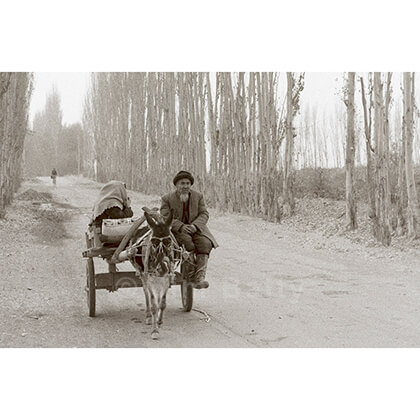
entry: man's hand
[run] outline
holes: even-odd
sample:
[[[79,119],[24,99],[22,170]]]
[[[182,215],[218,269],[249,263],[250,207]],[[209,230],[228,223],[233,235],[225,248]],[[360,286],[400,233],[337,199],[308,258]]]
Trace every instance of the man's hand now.
[[[192,235],[193,234],[196,232],[197,232],[197,228],[193,225],[187,225],[185,224],[182,228],[182,232],[185,233]]]
[[[197,228],[195,225],[191,224],[192,225],[189,225],[192,230],[192,234],[196,233],[198,229]]]

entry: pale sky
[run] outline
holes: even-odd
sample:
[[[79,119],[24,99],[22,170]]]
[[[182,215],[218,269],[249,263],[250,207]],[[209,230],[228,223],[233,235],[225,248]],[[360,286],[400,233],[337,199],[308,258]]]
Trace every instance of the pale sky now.
[[[36,112],[40,111],[44,108],[47,95],[55,85],[61,97],[63,114],[63,123],[69,124],[77,122],[81,122],[83,107],[83,101],[89,81],[89,73],[51,73],[44,72],[40,73],[35,73],[35,83],[30,112],[31,122]],[[301,110],[308,104],[317,105],[319,111],[328,110],[333,110],[335,102],[339,101],[337,94],[343,83],[343,73],[316,73],[312,72],[305,75],[305,87],[301,97]]]
[[[45,105],[47,95],[51,92],[55,84],[61,98],[61,104],[63,112],[63,123],[69,124],[81,122],[83,107],[83,102],[89,79],[89,73],[68,73],[64,72],[56,73],[39,72],[34,74],[34,90],[32,96],[30,111],[30,118],[31,122],[36,112],[42,111]]]

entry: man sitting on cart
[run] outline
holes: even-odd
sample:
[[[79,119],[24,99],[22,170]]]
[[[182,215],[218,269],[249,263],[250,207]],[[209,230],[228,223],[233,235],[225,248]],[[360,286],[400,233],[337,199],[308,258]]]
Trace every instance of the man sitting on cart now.
[[[189,171],[179,171],[172,181],[177,190],[162,197],[160,212],[164,217],[168,217],[172,208],[174,212],[174,218],[172,224],[172,231],[176,239],[180,245],[184,245],[187,251],[196,253],[196,267],[194,287],[199,289],[208,287],[209,283],[205,279],[206,272],[209,255],[212,249],[218,246],[217,242],[206,225],[209,218],[209,214],[205,205],[203,194],[191,189],[191,187],[194,183],[194,177]]]

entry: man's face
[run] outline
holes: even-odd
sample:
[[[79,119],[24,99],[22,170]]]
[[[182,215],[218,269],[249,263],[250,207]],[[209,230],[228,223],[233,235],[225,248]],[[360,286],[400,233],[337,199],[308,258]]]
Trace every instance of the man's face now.
[[[184,179],[180,179],[176,184],[176,188],[179,193],[181,194],[185,194],[189,192],[190,192],[191,187],[191,183],[189,179],[185,178]]]

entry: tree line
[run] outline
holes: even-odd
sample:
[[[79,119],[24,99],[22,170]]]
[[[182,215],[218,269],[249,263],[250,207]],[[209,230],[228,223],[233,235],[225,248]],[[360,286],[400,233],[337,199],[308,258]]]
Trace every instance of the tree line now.
[[[418,238],[420,217],[416,183],[415,162],[419,155],[416,132],[415,73],[403,73],[402,100],[392,90],[393,73],[347,73],[343,91],[343,108],[336,108],[334,120],[318,122],[316,109],[307,107],[300,113],[300,98],[305,78],[302,73],[152,73],[92,73],[90,86],[84,101],[82,124],[63,125],[60,98],[55,88],[48,96],[44,110],[35,115],[32,128],[23,147],[32,81],[30,73],[1,73],[0,86],[2,113],[0,129],[2,143],[1,190],[2,208],[9,202],[19,183],[22,152],[27,175],[49,175],[52,166],[56,166],[61,174],[82,173],[101,182],[116,179],[124,180],[130,188],[146,193],[161,194],[172,188],[171,178],[179,169],[188,169],[194,173],[198,189],[204,192],[210,205],[223,210],[242,212],[275,221],[294,213],[297,168],[323,168],[331,161],[344,168],[347,228],[357,229],[360,174],[362,175],[374,236],[385,245],[389,245],[393,235],[407,235],[411,238]]]
[[[32,89],[32,85],[33,77],[32,73],[18,72],[0,72],[0,218],[5,216],[5,208],[12,201],[13,195],[17,190],[21,182],[22,168],[22,158],[25,138],[28,125],[28,114]]]
[[[293,146],[296,134],[293,122],[299,108],[299,97],[304,85],[304,74],[287,73],[283,101],[279,95],[279,73],[190,73],[92,73],[90,88],[85,100],[83,117],[84,137],[84,169],[86,174],[102,182],[114,178],[126,180],[129,187],[147,193],[161,194],[171,188],[171,178],[181,168],[191,170],[196,176],[198,188],[205,192],[210,205],[223,209],[244,212],[277,221],[294,209],[293,182]]]
[[[32,129],[26,138],[24,151],[25,175],[29,177],[36,176],[48,176],[54,166],[57,169],[60,175],[77,174],[82,172],[82,155],[83,135],[81,123],[70,124],[70,125],[63,124],[63,113],[61,107],[61,99],[58,91],[53,87],[46,97],[46,102],[43,109],[35,114],[32,124]]]
[[[369,216],[372,220],[373,234],[378,241],[385,245],[389,245],[393,235],[402,235],[406,234],[411,240],[420,236],[420,208],[416,187],[414,165],[414,141],[416,109],[415,102],[415,74],[410,72],[403,73],[403,80],[402,87],[403,93],[401,123],[399,132],[397,131],[394,144],[391,149],[390,116],[390,110],[392,102],[392,72],[384,73],[377,72],[368,74],[367,87],[363,77],[358,78],[361,86],[366,160],[366,181],[368,192]],[[355,73],[348,72],[345,103],[347,108],[346,160],[346,213],[348,227],[353,230],[357,228],[357,203],[355,197],[354,174],[355,136],[355,105],[354,95],[356,80]]]
[[[112,178],[124,179],[131,188],[148,193],[160,194],[171,188],[171,175],[181,168],[189,169],[196,175],[198,188],[204,191],[211,205],[224,210],[239,211],[277,221],[293,213],[295,196],[294,184],[297,167],[326,167],[332,161],[345,167],[345,179],[347,228],[357,229],[357,191],[355,185],[355,166],[363,164],[374,237],[384,244],[389,244],[393,234],[407,234],[411,238],[419,235],[419,210],[413,165],[417,149],[413,149],[415,128],[414,73],[404,73],[402,117],[398,124],[399,104],[395,112],[395,133],[391,144],[390,111],[394,99],[391,84],[392,74],[369,73],[366,80],[363,74],[348,73],[343,91],[344,109],[336,111],[336,120],[329,123],[333,133],[329,139],[324,130],[317,128],[316,111],[305,109],[302,116],[296,121],[300,105],[300,94],[304,87],[304,74],[290,73],[202,73],[94,73],[84,106],[84,169],[86,174],[103,182]],[[356,103],[356,92],[359,88],[362,103]],[[362,115],[362,125],[357,118]]]

